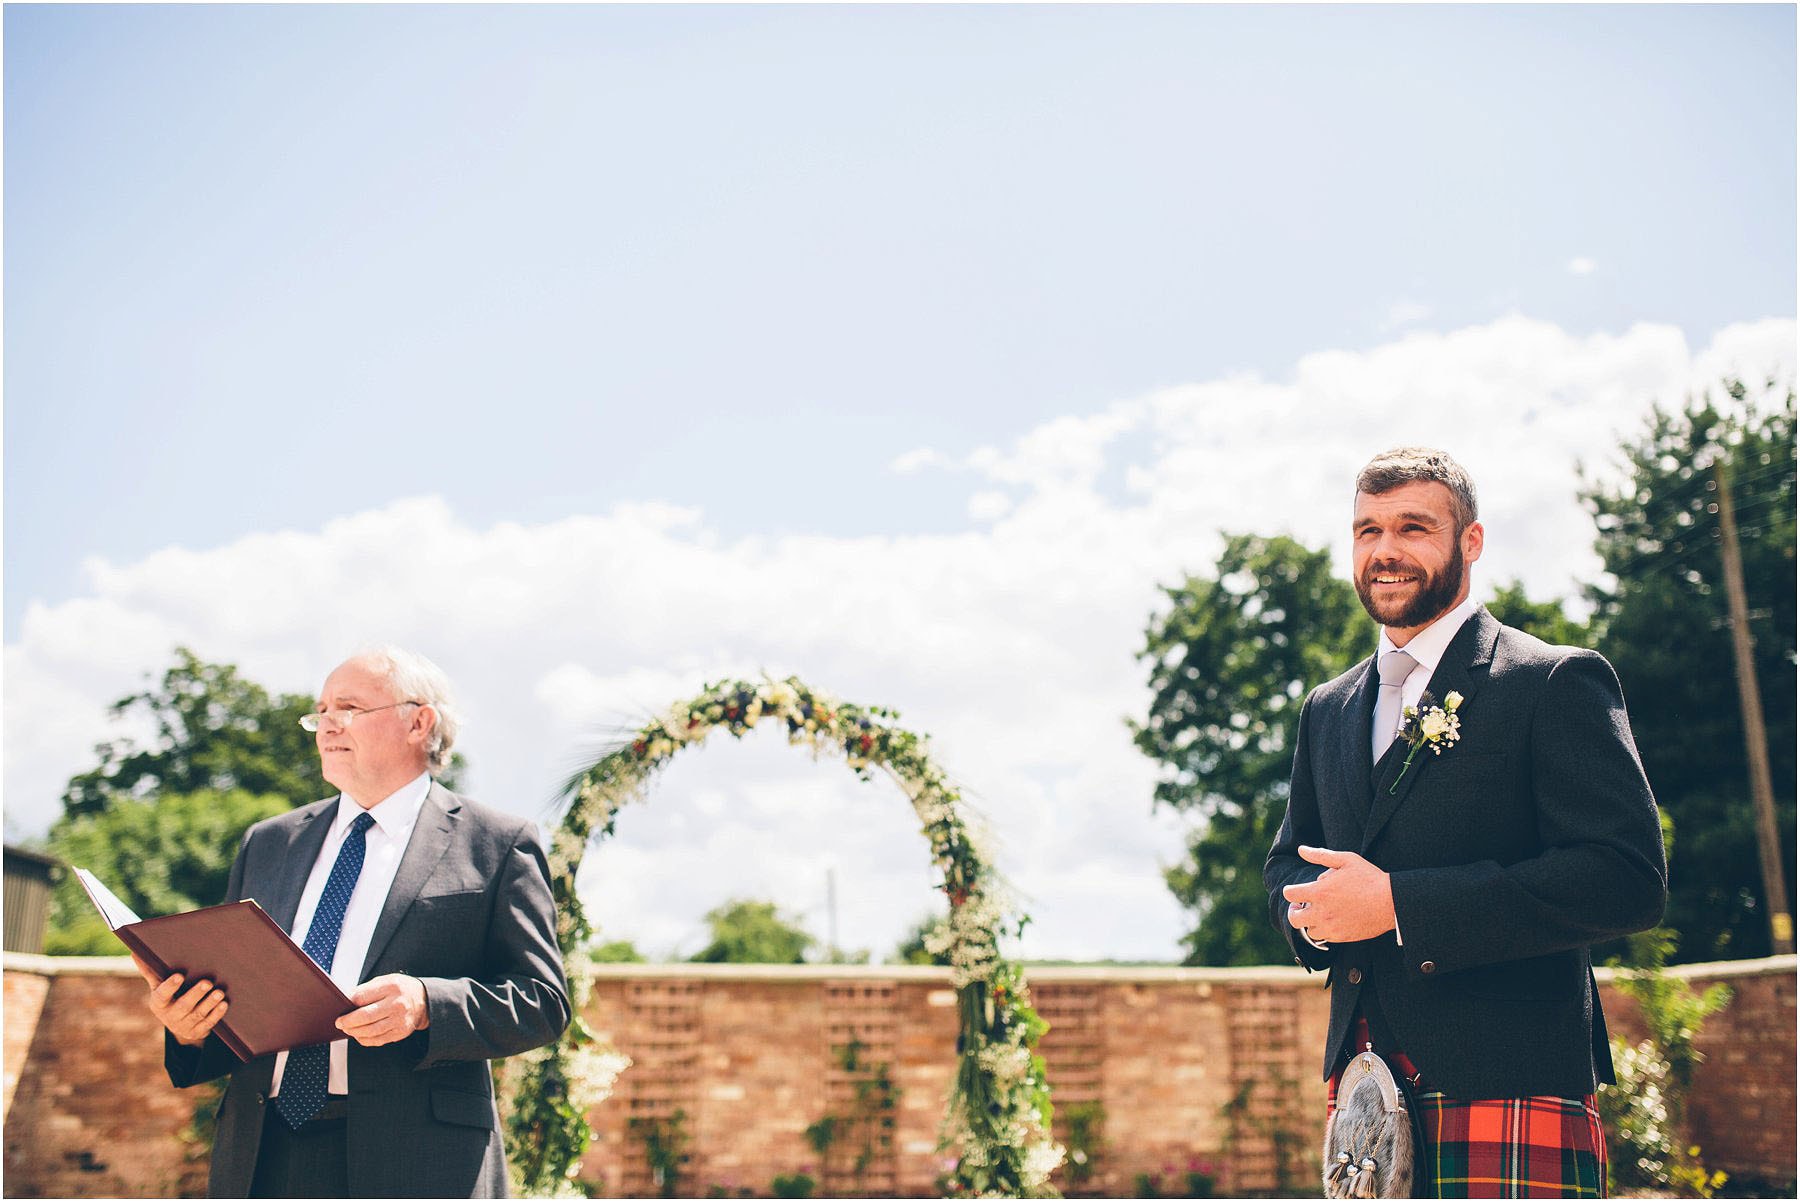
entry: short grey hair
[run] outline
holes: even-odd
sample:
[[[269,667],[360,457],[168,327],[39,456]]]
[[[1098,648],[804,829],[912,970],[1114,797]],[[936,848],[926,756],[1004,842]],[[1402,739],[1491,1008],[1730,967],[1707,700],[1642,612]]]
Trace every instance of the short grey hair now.
[[[433,662],[424,655],[395,646],[385,644],[364,649],[351,657],[351,661],[366,666],[387,680],[397,701],[418,701],[430,705],[436,713],[437,719],[427,745],[428,768],[435,775],[448,766],[452,749],[461,724],[447,675]]]
[[[1377,455],[1362,468],[1356,479],[1356,492],[1377,496],[1411,483],[1437,483],[1446,487],[1451,494],[1457,535],[1479,518],[1475,487],[1467,471],[1446,452],[1428,447],[1408,446],[1390,449]]]

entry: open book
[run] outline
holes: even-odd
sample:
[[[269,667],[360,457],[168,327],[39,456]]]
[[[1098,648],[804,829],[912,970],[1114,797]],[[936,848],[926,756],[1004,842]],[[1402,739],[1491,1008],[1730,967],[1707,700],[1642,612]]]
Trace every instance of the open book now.
[[[75,874],[99,913],[120,940],[163,978],[178,971],[185,979],[182,989],[204,978],[224,990],[229,1009],[213,1033],[242,1059],[345,1038],[334,1021],[356,1008],[330,978],[253,899],[162,917],[142,920],[89,871],[76,867]]]

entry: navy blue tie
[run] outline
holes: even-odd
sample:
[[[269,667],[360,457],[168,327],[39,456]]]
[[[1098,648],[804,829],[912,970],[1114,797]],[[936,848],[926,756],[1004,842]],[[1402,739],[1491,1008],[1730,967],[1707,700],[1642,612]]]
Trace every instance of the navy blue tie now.
[[[342,845],[315,910],[302,949],[327,972],[331,972],[346,911],[365,859],[366,832],[375,822],[366,811],[356,816]],[[329,1043],[290,1050],[283,1074],[280,1092],[274,1101],[286,1124],[295,1131],[320,1111],[326,1099],[329,1071]]]

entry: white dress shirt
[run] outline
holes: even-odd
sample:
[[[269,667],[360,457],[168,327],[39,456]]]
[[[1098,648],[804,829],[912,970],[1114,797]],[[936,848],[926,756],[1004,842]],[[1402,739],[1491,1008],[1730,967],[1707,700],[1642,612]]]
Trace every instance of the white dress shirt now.
[[[375,823],[365,834],[365,859],[347,907],[331,971],[330,978],[348,996],[362,983],[361,972],[380,914],[431,784],[429,775],[424,773],[366,810]],[[356,816],[366,811],[346,794],[340,794],[335,818],[303,891],[291,935],[296,943],[303,945],[329,875]],[[347,1094],[347,1038],[329,1044],[328,1093]],[[288,1053],[281,1052],[275,1062],[271,1096],[279,1093]]]
[[[1416,706],[1454,636],[1479,606],[1471,595],[1416,635],[1401,649],[1414,659],[1417,665],[1401,684],[1402,713],[1408,707]],[[1377,661],[1389,651],[1397,649],[1384,626],[1378,640]],[[1372,724],[1370,733],[1371,743],[1375,733]]]

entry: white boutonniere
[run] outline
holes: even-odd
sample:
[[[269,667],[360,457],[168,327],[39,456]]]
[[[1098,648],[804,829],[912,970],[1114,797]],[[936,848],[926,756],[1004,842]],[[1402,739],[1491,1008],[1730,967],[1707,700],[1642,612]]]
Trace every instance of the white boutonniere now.
[[[1422,694],[1419,705],[1405,707],[1399,736],[1408,744],[1408,753],[1398,776],[1390,787],[1390,794],[1394,793],[1420,750],[1428,747],[1434,755],[1440,755],[1460,738],[1460,720],[1456,712],[1464,699],[1459,692],[1451,691],[1446,696],[1442,705],[1437,705],[1429,692]]]

